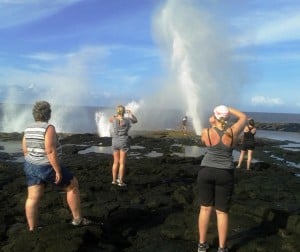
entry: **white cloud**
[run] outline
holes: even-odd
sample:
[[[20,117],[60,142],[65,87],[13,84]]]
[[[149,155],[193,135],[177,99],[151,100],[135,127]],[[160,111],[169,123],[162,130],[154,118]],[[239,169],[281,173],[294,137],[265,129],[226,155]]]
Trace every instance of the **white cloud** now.
[[[240,53],[235,55],[234,57],[236,60],[247,61],[296,61],[300,60],[300,52],[291,51],[287,52],[278,52],[280,51],[269,54],[254,54],[256,55],[249,53]]]
[[[275,98],[263,96],[255,96],[251,98],[251,101],[252,105],[258,106],[261,105],[265,105],[269,106],[276,105],[281,105],[285,103],[279,98]]]
[[[42,61],[52,61],[57,59],[61,56],[60,55],[51,53],[43,52],[37,52],[39,53],[35,53],[30,55],[24,56],[26,57],[37,60]]]
[[[300,38],[300,12],[299,12],[287,17],[281,17],[280,19],[273,22],[266,23],[264,26],[259,29],[258,30],[256,39],[256,43],[270,43],[286,41],[290,41],[299,40]]]
[[[0,28],[10,27],[21,24],[26,23],[46,17],[58,12],[62,9],[66,7],[82,0],[63,0],[65,1],[58,0],[50,0],[52,1],[44,0],[0,0],[0,8],[1,12],[0,19]]]
[[[104,58],[110,54],[110,48],[102,46],[85,46],[80,49],[76,51],[65,53],[61,53],[37,52],[30,54],[22,55],[23,58],[31,59],[32,61],[25,67],[35,70],[47,71],[47,69],[54,67],[58,65],[62,65],[68,62],[83,62],[77,65],[78,68],[81,65],[89,63],[90,64],[88,68],[91,72],[102,62]],[[60,71],[64,71],[63,67]]]
[[[28,101],[35,100],[41,97],[47,97],[58,102],[64,101],[66,103],[79,103],[88,101],[88,93],[90,82],[89,78],[92,72],[101,71],[100,67],[104,57],[108,54],[107,49],[100,46],[95,46],[93,47],[85,47],[75,52],[63,54],[51,54],[42,52],[25,56],[22,56],[38,61],[34,68],[28,68],[28,64],[24,69],[7,67],[0,70],[1,80],[1,87],[6,90],[10,90],[9,100],[13,102]],[[45,63],[47,63],[47,67],[44,67],[45,71],[36,71],[37,69],[41,70]],[[12,90],[12,86],[20,88]]]
[[[266,12],[250,13],[249,16],[235,20],[235,24],[236,22],[242,23],[243,26],[237,25],[240,30],[242,31],[242,35],[238,37],[236,41],[238,46],[257,45],[262,45],[276,43],[280,42],[295,41],[300,40],[300,9],[289,9],[287,10],[281,10],[274,12]]]

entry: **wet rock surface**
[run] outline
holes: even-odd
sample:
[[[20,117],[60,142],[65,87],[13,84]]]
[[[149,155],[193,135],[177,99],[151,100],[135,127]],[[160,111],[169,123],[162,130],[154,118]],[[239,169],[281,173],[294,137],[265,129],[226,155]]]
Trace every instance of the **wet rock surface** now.
[[[180,132],[163,131],[136,133],[132,138],[132,144],[145,147],[138,150],[139,155],[130,155],[127,160],[127,170],[126,181],[129,186],[122,188],[111,184],[112,155],[108,154],[94,153],[78,154],[79,151],[91,146],[110,146],[111,138],[101,138],[93,134],[60,135],[64,152],[63,163],[71,169],[79,180],[82,203],[83,215],[94,221],[93,225],[82,227],[70,226],[71,216],[66,203],[65,194],[53,186],[47,187],[40,206],[39,223],[41,228],[32,233],[27,231],[24,209],[27,188],[21,162],[14,162],[14,156],[3,152],[0,157],[0,198],[1,202],[0,213],[0,251],[114,251],[134,252],[139,251],[151,252],[156,251],[196,251],[198,238],[198,228],[197,223],[199,208],[197,201],[197,174],[202,157],[180,157],[172,154],[174,148],[179,148],[176,152],[180,150],[180,145],[201,145],[198,136],[193,135],[183,136]],[[286,160],[299,163],[299,152],[282,150],[278,147],[282,142],[258,138],[254,156],[260,161],[253,164],[251,171],[246,171],[244,167],[235,171],[235,191],[230,214],[229,243],[230,251],[252,252],[257,251],[297,251],[300,247],[300,178],[294,175],[300,172],[297,168],[287,167]],[[208,234],[208,241],[212,247],[209,251],[217,251],[217,238],[216,219],[213,214]],[[0,134],[1,141],[12,140],[21,140],[21,134]],[[162,153],[161,157],[146,157],[144,154],[154,151]],[[283,157],[277,161],[271,158],[271,153]]]

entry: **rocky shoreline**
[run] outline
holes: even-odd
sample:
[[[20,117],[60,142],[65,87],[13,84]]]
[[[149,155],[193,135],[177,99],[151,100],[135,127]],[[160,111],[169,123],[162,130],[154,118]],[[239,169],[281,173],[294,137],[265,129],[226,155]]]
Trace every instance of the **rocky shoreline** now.
[[[148,252],[159,251],[196,251],[198,237],[197,222],[199,207],[197,201],[197,174],[202,157],[180,157],[172,154],[177,147],[180,153],[180,146],[189,145],[201,146],[198,136],[191,134],[184,136],[179,132],[169,131],[135,133],[132,139],[132,145],[143,146],[128,157],[127,188],[122,188],[111,185],[111,172],[112,158],[110,154],[96,153],[78,154],[78,152],[90,146],[110,146],[111,138],[101,138],[94,134],[68,134],[61,135],[64,153],[64,164],[70,167],[79,180],[82,202],[83,214],[93,220],[95,224],[90,226],[75,228],[69,224],[71,217],[62,192],[51,186],[47,188],[40,207],[40,223],[43,228],[31,234],[27,230],[24,208],[26,193],[26,185],[21,163],[12,161],[20,154],[11,155],[1,152],[0,161],[0,183],[1,197],[0,218],[0,251],[49,251],[108,251],[115,252],[119,251],[130,252],[144,251]],[[262,252],[273,251],[296,251],[300,246],[300,186],[299,169],[286,166],[285,160],[296,163],[300,162],[299,152],[284,150],[278,147],[282,142],[265,139],[258,139],[254,157],[261,161],[254,164],[251,171],[237,169],[235,173],[235,191],[230,215],[229,242],[230,251],[249,252],[258,251]],[[208,236],[212,251],[217,251],[217,237],[215,217],[210,226]],[[21,135],[17,133],[2,134],[0,136],[0,141],[21,140]],[[150,151],[164,153],[158,157],[145,157]],[[277,162],[271,158],[270,152],[283,158]]]
[[[257,122],[256,125],[257,129],[262,130],[273,130],[277,131],[294,132],[300,132],[300,124],[298,123],[267,123]]]

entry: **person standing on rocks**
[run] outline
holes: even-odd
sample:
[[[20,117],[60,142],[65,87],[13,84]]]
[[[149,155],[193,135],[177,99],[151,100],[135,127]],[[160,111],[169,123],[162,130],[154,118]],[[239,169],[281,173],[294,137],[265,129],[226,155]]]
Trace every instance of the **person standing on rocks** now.
[[[229,208],[234,186],[234,167],[232,152],[239,135],[243,130],[247,120],[247,116],[239,110],[222,105],[215,107],[212,115],[209,119],[211,126],[210,128],[204,128],[201,135],[201,139],[203,143],[207,148],[207,151],[201,163],[201,167],[199,171],[197,180],[198,184],[200,205],[200,209],[198,221],[199,237],[198,252],[205,252],[208,250],[209,246],[207,242],[207,232],[211,214],[214,207],[217,218],[217,225],[219,240],[219,245],[218,252],[227,252],[227,237],[229,217],[228,214]],[[237,118],[236,122],[230,126],[228,124],[228,120],[231,115]]]
[[[40,201],[45,189],[45,184],[54,184],[66,191],[67,202],[71,211],[73,218],[71,224],[75,226],[87,225],[91,223],[91,221],[82,217],[81,212],[79,186],[76,177],[67,169],[62,165],[60,160],[62,152],[54,126],[48,123],[51,116],[51,105],[46,101],[37,101],[34,106],[32,112],[35,122],[33,123],[25,129],[22,143],[22,147],[25,158],[24,169],[27,181],[28,191],[25,207],[26,216],[29,228],[29,231],[34,231],[38,226],[38,210]]]
[[[132,123],[137,123],[137,119],[130,110],[125,111],[125,107],[119,104],[116,109],[116,114],[108,120],[113,124],[112,131],[112,142],[113,158],[114,158],[113,162],[112,171],[112,184],[117,185],[123,187],[127,185],[124,181],[125,171],[125,165],[127,153],[130,148],[130,140],[128,134],[130,128]],[[125,112],[127,113],[128,117],[125,117]]]
[[[184,116],[182,120],[182,130],[184,135],[188,134],[187,133],[187,125],[188,117],[186,116]]]
[[[238,164],[236,168],[240,168],[242,163],[244,159],[245,154],[247,153],[247,170],[250,170],[253,154],[253,153],[255,146],[255,137],[256,131],[255,124],[253,119],[249,119],[247,124],[244,129],[244,132],[242,140],[242,146]]]

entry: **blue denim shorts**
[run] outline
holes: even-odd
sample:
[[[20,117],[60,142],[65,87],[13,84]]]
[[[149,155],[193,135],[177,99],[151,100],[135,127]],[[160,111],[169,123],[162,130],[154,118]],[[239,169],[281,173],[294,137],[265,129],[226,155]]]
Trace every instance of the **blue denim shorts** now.
[[[41,184],[47,184],[49,183],[54,184],[61,187],[65,187],[69,185],[71,180],[75,177],[74,176],[67,168],[61,167],[62,179],[60,183],[59,184],[55,184],[55,171],[52,167],[51,165],[45,165],[43,166],[39,165],[35,165],[25,161],[24,166],[24,170],[26,177],[27,181],[27,185],[29,186]]]

